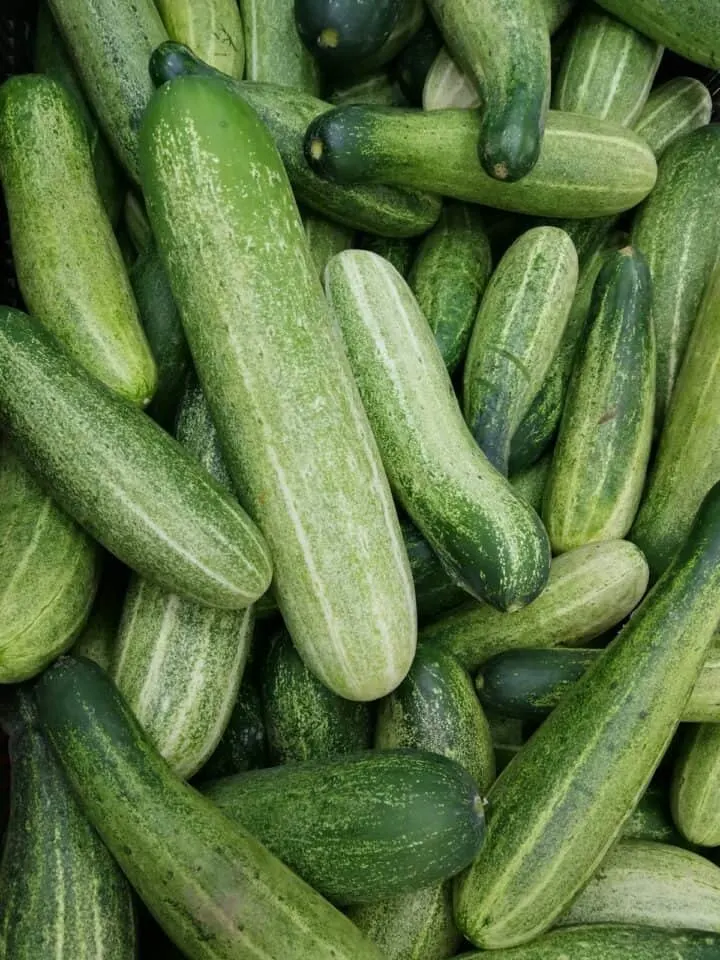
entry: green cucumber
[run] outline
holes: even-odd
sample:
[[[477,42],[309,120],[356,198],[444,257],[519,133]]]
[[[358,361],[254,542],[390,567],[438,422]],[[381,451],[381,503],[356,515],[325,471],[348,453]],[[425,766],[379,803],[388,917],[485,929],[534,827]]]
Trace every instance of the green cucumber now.
[[[57,762],[38,725],[37,712],[30,694],[17,690],[5,722],[9,731],[9,747],[12,766],[11,809],[0,873],[0,955],[9,960],[37,960],[53,957],[131,960],[136,957],[136,935],[131,891],[122,873],[79,808]]]
[[[98,193],[85,128],[72,96],[56,80],[39,75],[13,77],[0,88],[0,171],[9,217],[13,257],[21,291],[30,311],[62,341],[73,356],[113,390],[134,402],[146,405],[155,389],[156,373],[150,350],[143,334],[131,288],[111,226]]]
[[[204,0],[201,4],[194,0],[154,0],[171,40],[184,44],[191,49],[200,59],[231,77],[242,80],[245,69],[245,43],[241,16],[237,0]]]
[[[664,788],[659,788],[651,784],[645,792],[632,814],[625,824],[622,835],[623,840],[643,840],[679,846],[683,841],[672,823],[668,793]]]
[[[231,960],[261,956],[278,960],[380,960],[380,954],[349,921],[284,866],[240,826],[231,823],[213,804],[180,781],[151,745],[123,699],[105,673],[92,662],[65,657],[44,673],[35,690],[41,725],[84,812],[158,923],[190,960]]]
[[[427,75],[442,46],[442,39],[432,20],[428,20],[420,29],[397,58],[393,67],[393,73],[408,104],[412,106],[421,107],[424,87]]]
[[[388,261],[398,272],[402,277],[406,278],[408,274],[414,258],[414,249],[409,240],[400,238],[390,238],[367,234],[360,238],[358,247],[372,252]]]
[[[272,84],[238,83],[227,81],[230,88],[256,111],[274,139],[299,202],[320,214],[354,229],[365,230],[387,236],[407,237],[425,233],[437,221],[441,207],[440,198],[424,193],[410,192],[384,186],[338,187],[316,176],[306,163],[303,153],[303,141],[307,127],[315,118],[332,109],[330,105],[308,94]],[[190,51],[177,44],[163,44],[152,56],[150,66],[151,74],[158,85],[180,75],[195,74],[206,75],[211,69],[193,57]]]
[[[0,460],[0,603],[3,612],[0,622],[0,683],[16,683],[34,676],[60,654],[70,647],[86,621],[94,598],[99,573],[99,556],[95,545],[37,484],[11,449],[4,443]]]
[[[507,475],[511,441],[542,385],[561,342],[576,291],[578,279],[578,257],[571,239],[563,230],[553,227],[536,227],[521,235],[505,254],[493,273],[480,306],[465,360],[463,390],[465,419],[476,441],[493,465]]]
[[[318,97],[321,84],[320,72],[316,61],[300,40],[295,23],[294,0],[239,0],[244,29],[246,61],[245,74],[248,81],[259,83],[270,83],[293,88]]]
[[[671,788],[671,801],[673,820],[682,834],[689,842],[705,847],[720,847],[720,723],[703,723],[689,728],[685,733],[673,773]]]
[[[216,749],[200,771],[199,779],[203,780],[220,778],[266,766],[267,756],[267,749],[262,702],[255,684],[246,671],[243,676],[238,695],[225,731]]]
[[[381,183],[430,192],[508,210],[540,216],[587,218],[619,213],[643,201],[656,182],[656,161],[648,146],[633,132],[610,122],[573,114],[550,111],[539,161],[531,173],[517,183],[503,182],[487,177],[477,160],[475,147],[480,125],[480,114],[469,110],[418,111],[350,105],[319,115],[309,124],[305,141],[305,155],[311,170],[337,183]]]
[[[443,756],[419,750],[387,751],[367,751],[353,756],[253,771],[203,785],[203,791],[227,818],[239,823],[323,895],[340,904],[370,902],[417,889],[455,875],[473,859],[483,840],[483,807],[475,783],[464,768]]]
[[[75,64],[85,92],[116,156],[132,179],[138,183],[137,154],[137,135],[141,118],[152,94],[152,84],[148,71],[148,60],[153,50],[169,38],[152,0],[134,0],[131,5],[124,0],[47,0]]]
[[[455,890],[456,919],[462,932],[478,946],[497,948],[526,943],[541,934],[560,916],[593,875],[630,816],[672,738],[682,712],[709,649],[720,613],[720,484],[707,495],[687,541],[664,576],[604,654],[546,720],[496,782],[489,795],[488,835],[482,850]]]
[[[647,928],[599,925],[590,927],[584,926],[554,931],[532,943],[514,948],[493,951],[493,960],[617,960],[624,958],[635,960],[716,960],[720,946],[720,936],[703,932],[667,931]],[[456,960],[487,960],[487,953],[482,951],[478,953],[463,953]]]
[[[642,111],[633,126],[634,131],[646,141],[658,159],[670,143],[682,136],[709,123],[712,111],[712,98],[706,85],[694,78],[678,77],[656,88],[650,95]]]
[[[490,277],[492,265],[490,245],[480,212],[466,204],[448,202],[444,206],[438,223],[423,239],[415,257],[409,277],[409,283],[421,310],[430,325],[448,371],[452,373],[464,358],[480,300]]]
[[[495,654],[515,648],[546,647],[565,643],[576,645],[600,635],[624,619],[643,598],[648,582],[648,569],[643,554],[628,541],[608,541],[582,547],[554,559],[551,564],[549,583],[537,599],[523,610],[509,615],[499,612],[488,605],[469,603],[423,629],[420,636],[423,642],[436,642],[448,648],[468,670],[472,671]]]
[[[467,600],[467,593],[448,576],[436,554],[417,528],[408,520],[402,523],[403,537],[414,579],[418,617],[421,622],[430,620]]]
[[[371,743],[372,712],[368,704],[345,700],[328,690],[305,666],[287,634],[283,632],[276,639],[263,671],[263,690],[264,720],[271,761],[276,765],[312,760],[324,760],[332,757],[350,754],[369,748]]]
[[[545,489],[553,455],[549,452],[542,459],[509,477],[509,482],[517,494],[526,500],[535,511],[539,513],[541,508]]]
[[[123,217],[125,226],[138,255],[142,254],[153,243],[152,232],[147,217],[143,201],[134,190],[128,188],[123,206]]]
[[[54,500],[111,552],[140,574],[190,599],[228,609],[243,608],[265,592],[272,576],[267,547],[254,524],[235,502],[181,447],[139,410],[114,395],[82,369],[36,321],[18,311],[3,307],[0,311],[0,401],[6,425],[22,457],[52,493]]]
[[[446,369],[432,333],[409,287],[393,267],[377,255],[364,251],[345,251],[330,261],[325,276],[327,295],[334,312],[392,486],[407,512],[434,549],[452,578],[474,596],[484,598],[500,609],[517,609],[535,598],[547,582],[549,563],[548,540],[537,516],[492,467],[475,444],[458,407]]]
[[[599,10],[590,7],[583,11],[574,28],[564,52],[556,82],[553,87],[552,106],[556,109],[612,120],[624,126],[632,127],[639,116],[648,98],[663,52],[663,47],[643,34]]]
[[[343,348],[319,283],[290,186],[271,138],[253,110],[224,83],[209,77],[179,77],[158,90],[145,117],[141,134],[142,179],[151,222],[235,487],[268,541],[274,565],[274,591],[286,625],[304,661],[327,687],[348,699],[373,701],[398,685],[413,659],[416,637],[416,618],[412,580],[389,487]]]
[[[718,242],[720,238],[720,217],[715,215],[720,209],[720,125],[710,125],[694,131],[671,144],[661,158],[657,185],[651,196],[638,212],[633,223],[632,242],[645,256],[650,267],[654,292],[654,322],[657,346],[657,380],[655,421],[658,428],[663,424],[691,330],[701,302],[702,295],[717,257]]]
[[[338,87],[334,87],[328,96],[328,101],[335,106],[351,104],[369,104],[390,106],[402,104],[402,96],[398,97],[398,90],[389,73],[383,71]]]
[[[303,223],[308,244],[318,275],[321,280],[328,262],[335,254],[352,246],[354,239],[355,233],[352,229],[311,213],[303,214]]]
[[[594,287],[589,333],[582,342],[567,395],[544,498],[542,515],[555,554],[593,542],[623,538],[628,533],[640,503],[651,448],[655,391],[655,348],[652,321],[652,288],[647,264],[641,253],[628,246],[607,258]]]

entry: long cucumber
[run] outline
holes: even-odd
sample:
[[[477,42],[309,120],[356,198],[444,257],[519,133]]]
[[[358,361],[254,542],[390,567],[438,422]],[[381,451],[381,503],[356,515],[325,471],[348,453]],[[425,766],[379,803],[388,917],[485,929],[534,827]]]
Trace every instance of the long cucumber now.
[[[154,0],[171,40],[181,43],[189,47],[203,61],[226,74],[241,80],[245,69],[245,45],[242,21],[237,0],[203,0],[202,4],[190,0]]]
[[[320,73],[317,62],[300,40],[295,23],[294,12],[294,0],[239,0],[244,29],[246,60],[246,79],[251,82],[268,83],[291,87],[315,96],[320,93]]]

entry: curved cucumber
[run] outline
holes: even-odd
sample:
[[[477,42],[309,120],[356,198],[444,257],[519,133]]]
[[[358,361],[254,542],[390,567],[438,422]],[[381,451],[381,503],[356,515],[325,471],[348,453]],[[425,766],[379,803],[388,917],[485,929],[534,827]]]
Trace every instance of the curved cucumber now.
[[[692,843],[705,847],[720,847],[720,724],[706,723],[689,728],[685,734],[673,774],[671,789],[671,799],[673,820],[684,837]]]
[[[255,684],[246,671],[243,677],[235,704],[222,737],[216,749],[200,771],[199,779],[204,780],[219,778],[267,766],[267,747],[261,698]]]
[[[488,463],[463,422],[448,375],[432,333],[409,288],[392,266],[376,255],[362,251],[346,251],[332,259],[326,271],[326,291],[342,333],[345,345],[392,486],[408,513],[434,549],[451,577],[474,596],[482,597],[500,609],[516,609],[533,600],[546,584],[549,564],[548,540],[536,514],[515,496],[509,485]]]
[[[633,126],[634,131],[645,140],[658,158],[671,143],[688,133],[710,122],[712,111],[712,98],[706,85],[694,78],[680,77],[663,84],[652,91],[642,111]]]
[[[464,415],[475,440],[491,462],[500,472],[507,474],[511,440],[541,387],[562,339],[576,291],[578,276],[578,258],[572,241],[564,231],[554,227],[537,227],[526,232],[510,247],[496,268],[485,292],[472,333],[464,368]]]
[[[245,47],[242,21],[237,0],[203,0],[202,4],[190,0],[154,0],[170,39],[188,46],[201,60],[231,77],[242,80],[245,68]]]
[[[300,40],[295,23],[294,0],[239,0],[244,29],[246,61],[245,68],[246,79],[251,82],[270,83],[296,89],[315,96],[319,94],[321,83],[320,73],[317,62]]]
[[[355,234],[352,229],[313,214],[305,214],[303,220],[306,237],[317,272],[321,280],[328,262],[336,254],[352,246]]]

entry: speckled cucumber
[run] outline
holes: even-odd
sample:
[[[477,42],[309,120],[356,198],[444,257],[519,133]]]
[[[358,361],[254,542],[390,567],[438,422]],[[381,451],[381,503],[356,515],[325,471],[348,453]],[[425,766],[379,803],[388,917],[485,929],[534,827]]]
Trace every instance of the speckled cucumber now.
[[[549,563],[548,540],[536,514],[521,500],[481,453],[462,419],[446,369],[432,333],[409,287],[393,267],[381,258],[366,251],[346,251],[332,259],[325,274],[326,291],[342,333],[344,342],[390,481],[401,503],[438,555],[450,576],[470,593],[504,610],[517,609],[535,598],[547,582]]]
[[[503,474],[507,474],[511,440],[541,387],[562,339],[576,291],[578,276],[578,259],[572,240],[564,231],[554,227],[536,227],[524,233],[510,248],[495,269],[481,302],[465,360],[463,385],[464,415],[475,440],[493,465]]]
[[[246,670],[243,676],[238,695],[224,733],[216,749],[198,774],[198,780],[216,779],[266,766],[268,760],[262,701],[255,682]]]
[[[132,291],[110,223],[97,190],[85,128],[72,96],[56,80],[39,75],[13,77],[0,89],[0,173],[9,216],[13,256],[21,291],[29,310],[63,342],[74,358],[117,393],[141,405],[147,404],[156,386],[156,371],[150,350],[142,331]]]
[[[692,843],[705,847],[720,847],[720,724],[705,724],[691,727],[686,730],[675,766],[671,787],[671,800],[673,820],[684,837]]]
[[[8,730],[12,777],[11,811],[0,870],[0,955],[9,960],[38,960],[45,957],[102,958],[106,960],[133,960],[136,956],[136,935],[131,892],[127,881],[79,807],[50,748],[40,730],[33,700],[27,691],[16,690],[3,721]]]
[[[263,955],[276,960],[380,960],[380,954],[347,919],[282,864],[240,826],[231,823],[213,804],[183,783],[149,743],[126,703],[105,673],[89,661],[63,658],[43,674],[35,692],[41,724],[87,817],[161,927],[190,960],[236,960],[240,956]]]
[[[648,567],[639,549],[627,541],[609,541],[579,548],[552,560],[548,584],[536,601],[510,616],[499,612],[487,605],[469,603],[424,628],[420,635],[422,642],[436,642],[447,647],[468,670],[472,671],[493,655],[513,648],[546,647],[562,643],[577,644],[601,634],[624,619],[644,596],[648,580]]]
[[[634,960],[715,960],[720,949],[720,936],[704,932],[670,931],[613,925],[599,925],[590,927],[584,926],[554,931],[529,944],[513,948],[493,951],[494,960],[617,960],[622,957]],[[456,960],[486,960],[486,952],[463,953]]]
[[[254,524],[235,502],[183,449],[143,413],[116,396],[82,369],[35,320],[18,311],[3,307],[0,311],[0,401],[7,429],[24,460],[50,491],[55,501],[119,559],[142,575],[186,597],[212,606],[234,609],[246,606],[266,591],[272,574],[267,546]]]
[[[383,258],[394,267],[403,278],[407,277],[413,261],[414,249],[410,240],[399,238],[389,238],[365,233],[360,239],[357,245],[359,249],[368,250]]]
[[[496,782],[489,795],[488,834],[482,850],[455,890],[456,919],[462,932],[480,947],[501,948],[529,942],[543,932],[564,912],[591,877],[622,830],[668,746],[712,641],[720,610],[720,484],[707,495],[688,538],[668,571],[604,654],[546,720]],[[522,844],[518,846],[517,825],[523,826]],[[568,817],[578,826],[568,836]]]
[[[423,239],[415,257],[408,280],[421,310],[430,325],[448,371],[452,373],[464,358],[480,300],[491,274],[492,260],[490,246],[480,212],[469,205],[449,201],[444,205],[439,222]]]
[[[648,146],[635,133],[605,120],[550,111],[539,161],[531,173],[516,183],[498,181],[486,175],[479,164],[475,150],[481,120],[479,112],[466,110],[417,111],[349,105],[318,116],[310,123],[305,140],[305,154],[311,170],[333,182],[348,184],[384,183],[411,189],[429,191],[502,209],[541,216],[581,218],[600,217],[624,211],[642,201],[654,186],[657,172],[655,160]]]
[[[321,81],[318,63],[300,40],[295,23],[294,0],[239,0],[244,30],[246,60],[245,75],[248,82],[269,83],[293,88],[315,96],[320,92]]]
[[[384,186],[339,187],[316,176],[306,163],[303,153],[303,141],[308,125],[317,117],[331,109],[331,105],[303,92],[272,84],[240,83],[226,80],[230,89],[246,100],[267,127],[278,149],[299,202],[320,214],[352,228],[389,236],[407,237],[425,233],[437,221],[441,207],[440,199],[435,196]],[[150,69],[155,83],[159,85],[177,76],[190,74],[213,75],[217,73],[193,57],[190,51],[178,44],[161,45],[151,58]]]
[[[334,255],[352,246],[355,234],[352,229],[314,214],[308,213],[303,215],[303,221],[305,232],[311,255],[319,277],[322,279],[326,265]]]
[[[642,111],[633,126],[634,131],[645,140],[658,158],[673,141],[697,128],[704,126],[710,122],[712,110],[712,99],[707,86],[696,78],[680,77],[665,83],[652,91]]]
[[[203,0],[202,4],[190,0],[154,0],[170,39],[188,46],[200,59],[231,77],[242,81],[245,69],[245,47],[243,25],[237,0]]]
[[[253,110],[223,82],[203,77],[180,77],[159,89],[145,117],[141,138],[142,179],[151,222],[236,490],[267,539],[274,562],[274,591],[285,623],[303,659],[325,685],[347,699],[372,700],[386,694],[402,680],[415,654],[416,622],[413,585],[391,494],[358,392],[315,271],[290,186],[271,138]],[[243,240],[228,244],[227,235],[240,230]],[[246,150],[237,152],[238,137],[246,143]]]
[[[651,784],[643,795],[631,816],[625,823],[622,834],[623,840],[641,840],[678,846],[682,845],[684,841],[673,824],[670,809],[669,797],[665,788]]]

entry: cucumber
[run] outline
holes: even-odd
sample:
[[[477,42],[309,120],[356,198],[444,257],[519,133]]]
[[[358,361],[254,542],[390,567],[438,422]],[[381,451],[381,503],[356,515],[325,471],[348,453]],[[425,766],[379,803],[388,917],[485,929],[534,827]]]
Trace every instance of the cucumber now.
[[[542,385],[563,337],[578,283],[578,257],[571,239],[564,231],[554,227],[536,227],[521,235],[506,253],[496,268],[485,292],[472,333],[464,368],[463,393],[465,418],[476,441],[496,469],[507,475],[511,440]]]
[[[136,933],[130,888],[120,870],[77,805],[60,768],[38,726],[37,713],[31,696],[26,691],[16,690],[5,722],[10,734],[9,746],[12,765],[11,811],[0,872],[0,954],[8,960],[37,960],[50,957],[101,958],[108,960],[133,960],[136,955]]]
[[[442,46],[442,39],[432,20],[428,20],[420,29],[397,58],[393,67],[393,74],[409,106],[421,107],[424,87],[427,75]]]
[[[547,719],[498,780],[489,795],[488,833],[485,846],[456,888],[455,911],[459,929],[478,946],[497,948],[525,943],[549,928],[589,880],[621,831],[666,750],[713,639],[720,608],[720,484],[707,495],[689,537],[665,575],[604,654]],[[523,825],[522,846],[518,846],[517,825]],[[569,818],[576,828],[568,834]]]
[[[554,931],[530,944],[514,948],[495,951],[493,955],[496,960],[618,960],[622,957],[634,960],[715,960],[720,946],[720,936],[702,932],[668,931],[646,928],[598,925],[591,927],[584,926]],[[486,960],[486,954],[481,951],[477,953],[464,953],[456,960]]]
[[[114,395],[82,369],[36,321],[18,311],[0,308],[0,403],[6,425],[22,457],[52,493],[54,500],[109,550],[138,573],[190,599],[231,610],[247,605],[267,590],[272,574],[266,543],[238,504],[189,457],[180,446],[140,411]]]
[[[349,701],[339,697],[322,685],[303,663],[287,634],[283,632],[277,637],[264,669],[263,682],[264,719],[271,762],[277,765],[312,760],[323,760],[338,756],[350,754],[369,748],[371,744],[372,713],[368,704]]]
[[[426,232],[437,221],[441,207],[440,198],[423,193],[415,193],[384,186],[338,187],[317,177],[308,166],[303,155],[303,141],[306,130],[312,120],[331,109],[331,105],[302,92],[271,84],[238,84],[228,81],[228,87],[246,100],[267,127],[276,144],[299,202],[320,214],[354,229],[365,230],[387,236],[414,236]],[[156,84],[162,84],[174,76],[197,73],[206,75],[209,68],[193,57],[190,51],[177,44],[163,44],[151,57],[150,70]]]
[[[632,127],[639,116],[648,98],[663,52],[662,46],[626,24],[599,10],[590,7],[583,11],[574,28],[564,52],[556,81],[553,88],[552,106],[556,109],[612,120],[624,126]]]
[[[191,0],[154,0],[170,39],[188,46],[200,59],[231,77],[242,81],[245,69],[245,44],[242,21],[237,0],[203,0],[202,4]]]
[[[652,287],[646,261],[639,251],[626,247],[607,258],[594,287],[589,334],[583,339],[568,392],[544,497],[542,516],[555,554],[593,542],[623,538],[628,533],[640,503],[651,448],[655,391],[655,348],[652,321]]]
[[[85,625],[71,649],[72,655],[92,660],[109,673],[126,591],[126,576],[127,570],[107,554],[103,559],[103,569],[97,592]]]
[[[322,279],[326,265],[335,254],[352,246],[355,234],[352,229],[311,213],[302,216],[306,237],[318,275]]]
[[[284,866],[241,827],[231,823],[215,806],[177,778],[144,736],[131,711],[106,674],[92,662],[65,657],[44,673],[35,690],[41,725],[84,812],[158,923],[190,960],[237,960],[242,957],[265,956],[274,960],[380,960],[380,953],[360,935],[350,922]]]
[[[448,375],[432,333],[410,289],[391,265],[376,255],[365,251],[345,251],[329,262],[325,277],[327,295],[342,333],[350,361],[395,494],[437,554],[450,577],[469,592],[504,610],[517,609],[535,598],[547,582],[549,563],[548,540],[536,514],[515,496],[509,485],[488,463],[463,422]]]
[[[179,77],[159,90],[146,114],[141,135],[142,178],[150,219],[235,487],[269,543],[274,565],[274,590],[284,621],[303,659],[325,686],[349,700],[374,700],[392,690],[406,674],[415,650],[416,618],[412,580],[391,495],[361,402],[314,268],[290,186],[271,138],[251,108],[222,82],[208,77]],[[238,152],[238,138],[247,146]]]
[[[368,751],[352,756],[254,771],[203,785],[203,792],[228,818],[243,825],[269,849],[322,894],[341,904],[372,902],[449,878],[471,862],[483,840],[483,806],[474,781],[460,765],[442,756],[419,750],[387,751]]]
[[[328,101],[335,106],[351,104],[369,104],[390,106],[402,104],[402,96],[398,97],[398,90],[388,72],[384,71],[338,87],[334,87],[328,96]]]
[[[262,702],[255,684],[246,671],[243,676],[238,695],[225,731],[217,747],[199,773],[199,780],[215,779],[266,766],[267,758],[267,749]]]
[[[683,842],[672,822],[670,811],[669,798],[665,790],[651,785],[646,791],[628,820],[625,824],[622,835],[623,840],[641,840],[650,841],[677,846]]]
[[[437,556],[424,537],[408,520],[402,523],[403,537],[414,579],[418,617],[421,622],[432,620],[442,613],[462,603],[467,600],[467,593],[450,579]]]
[[[360,238],[359,248],[371,251],[389,262],[403,278],[407,277],[414,258],[414,249],[409,240],[400,238],[390,238],[367,234]]]
[[[123,208],[124,225],[139,257],[153,242],[151,230],[142,199],[130,188],[126,193]]]
[[[116,392],[133,402],[146,405],[155,389],[156,373],[151,353],[141,328],[136,305],[115,238],[97,189],[85,130],[71,94],[53,79],[39,75],[11,77],[0,89],[0,172],[9,216],[13,258],[21,291],[29,310],[64,343],[73,357]]]
[[[652,195],[636,214],[632,230],[632,243],[644,253],[650,267],[654,291],[654,322],[657,345],[657,382],[655,420],[658,427],[663,424],[692,326],[699,309],[703,292],[717,257],[720,223],[714,212],[720,209],[720,125],[710,125],[694,131],[671,144],[661,158],[657,186]]]
[[[552,560],[548,586],[533,603],[509,616],[482,604],[470,603],[424,628],[421,633],[422,642],[438,642],[451,651],[471,673],[482,663],[495,654],[515,648],[546,647],[564,643],[576,644],[600,635],[625,618],[643,598],[648,582],[648,569],[643,554],[628,541],[608,541],[579,548]]]
[[[438,223],[422,240],[411,268],[409,283],[423,314],[429,323],[449,373],[456,369],[464,357],[481,298],[491,274],[492,262],[490,246],[481,214],[468,204],[448,202],[444,206]]]
[[[703,723],[691,727],[685,732],[673,774],[671,789],[671,801],[673,820],[684,837],[692,843],[705,847],[720,847],[720,729],[720,725],[713,723]]]
[[[670,143],[682,136],[709,123],[712,111],[712,98],[706,85],[694,78],[678,77],[656,88],[650,95],[642,111],[633,126],[634,131],[646,141],[658,159]]]
[[[628,209],[644,199],[656,183],[656,162],[648,146],[631,131],[610,122],[573,114],[550,112],[540,158],[534,170],[519,182],[502,182],[486,176],[474,155],[481,117],[475,111],[455,110],[429,112],[359,106],[339,107],[312,120],[305,136],[305,156],[312,171],[337,183],[384,183],[406,188],[427,191],[503,209],[540,216],[583,218],[607,216]]]
[[[547,480],[551,464],[552,456],[550,452],[532,465],[509,477],[509,482],[517,494],[523,498],[536,512],[540,512]]]
[[[137,134],[141,118],[152,94],[152,83],[148,74],[148,60],[153,50],[169,38],[152,0],[134,0],[131,5],[124,0],[47,0],[75,64],[85,92],[116,156],[131,178],[138,183],[137,152]]]
[[[321,84],[320,72],[316,60],[301,42],[295,25],[294,0],[238,0],[243,21],[246,59],[245,70],[246,79],[251,82],[270,83],[293,88],[318,97]]]
[[[0,604],[3,614],[0,623],[0,683],[16,683],[34,676],[60,654],[71,646],[87,619],[96,589],[99,570],[99,556],[95,545],[37,484],[11,449],[4,443],[0,463]]]

